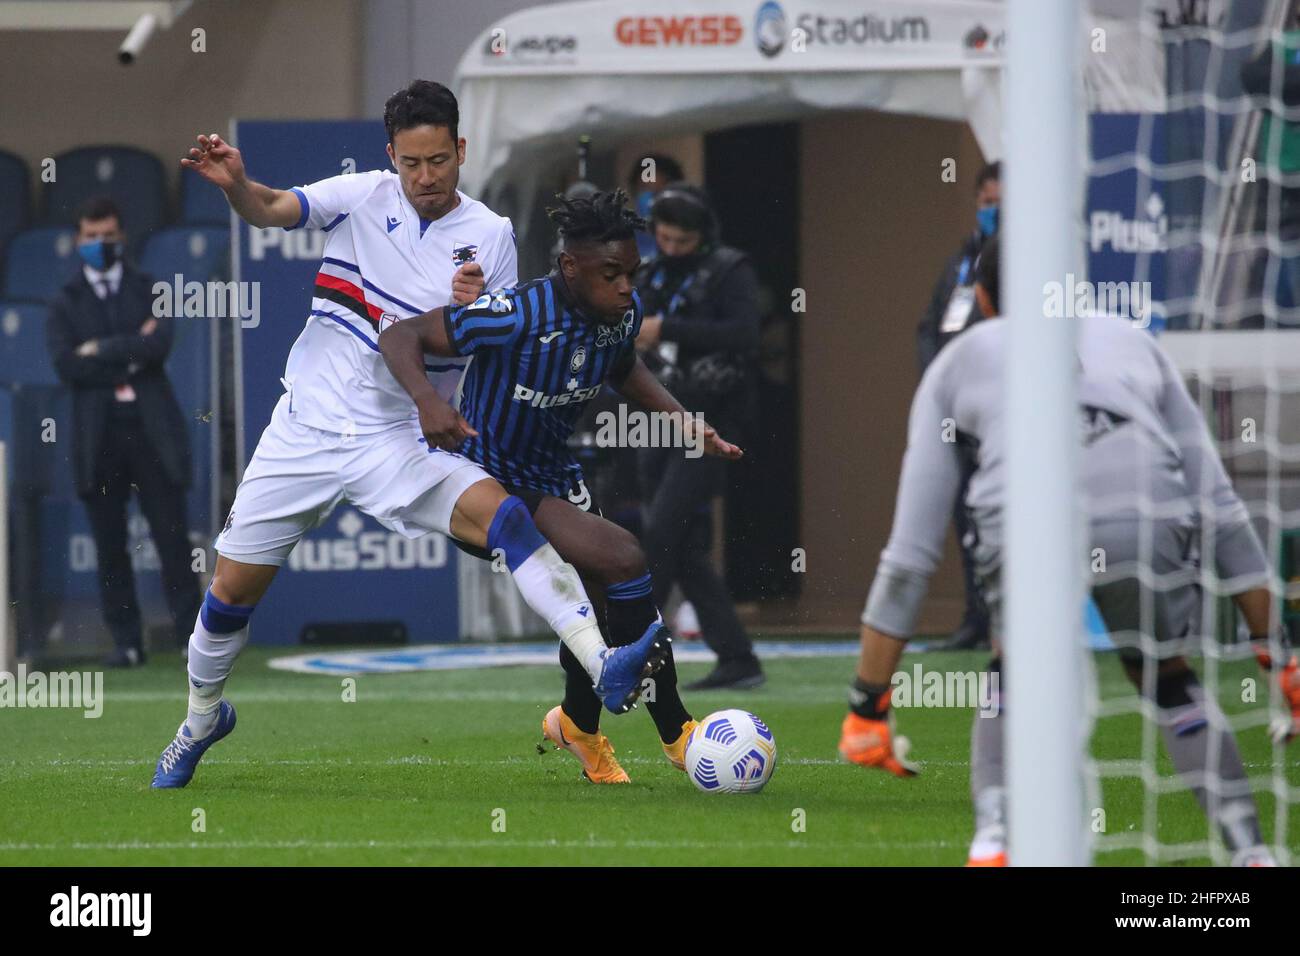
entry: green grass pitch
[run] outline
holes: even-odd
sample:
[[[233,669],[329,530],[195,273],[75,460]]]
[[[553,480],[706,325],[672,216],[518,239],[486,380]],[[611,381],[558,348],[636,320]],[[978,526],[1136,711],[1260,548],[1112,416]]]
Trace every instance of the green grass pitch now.
[[[968,796],[970,709],[907,709],[896,712],[924,774],[909,782],[837,762],[836,746],[852,664],[850,658],[771,661],[768,686],[756,692],[687,694],[687,703],[697,717],[732,705],[755,711],[773,728],[780,752],[774,778],[760,795],[705,795],[666,763],[645,709],[603,723],[633,781],[631,786],[593,786],[580,778],[576,760],[562,752],[537,753],[541,716],[560,698],[559,668],[508,668],[358,677],[355,702],[344,702],[341,678],[281,672],[265,666],[272,653],[252,647],[242,657],[227,690],[240,715],[235,733],[209,751],[188,789],[155,793],[148,788],[154,762],[184,713],[185,686],[182,662],[155,657],[145,669],[107,673],[103,717],[87,720],[77,710],[0,710],[0,865],[531,865],[536,864],[961,865],[973,825]],[[1175,792],[1158,797],[1158,838],[1166,844],[1205,838],[1205,821],[1189,793]],[[1144,788],[1138,779],[1104,780],[1107,832],[1144,831]],[[1094,752],[1109,759],[1139,758],[1140,718],[1120,715],[1100,722]],[[1266,775],[1272,756],[1264,728],[1239,733],[1249,772]],[[907,656],[931,669],[978,670],[986,656],[973,652]],[[1116,696],[1127,688],[1113,655],[1097,657],[1103,695]],[[1235,692],[1243,677],[1258,676],[1252,662],[1221,667],[1221,687]],[[1289,851],[1300,852],[1300,810],[1291,805],[1286,823]],[[1269,839],[1277,822],[1273,795],[1261,793],[1261,816]],[[1099,855],[1102,864],[1141,864],[1142,853],[1128,850]],[[1287,754],[1289,784],[1300,784],[1300,741]],[[683,681],[702,675],[705,665],[683,665]],[[802,833],[792,827],[800,810],[807,826]],[[200,809],[207,829],[195,832]],[[1158,770],[1171,773],[1163,754]]]

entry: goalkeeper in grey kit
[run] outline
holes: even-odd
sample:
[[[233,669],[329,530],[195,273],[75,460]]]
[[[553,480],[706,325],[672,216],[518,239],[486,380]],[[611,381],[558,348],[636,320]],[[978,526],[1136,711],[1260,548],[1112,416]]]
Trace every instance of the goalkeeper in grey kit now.
[[[1170,759],[1219,830],[1235,865],[1274,865],[1261,837],[1254,798],[1231,730],[1213,697],[1205,692],[1183,654],[1194,648],[1199,569],[1190,556],[1199,539],[1212,544],[1216,575],[1243,615],[1261,666],[1275,673],[1290,716],[1276,738],[1289,740],[1300,731],[1300,670],[1282,630],[1272,628],[1268,562],[1244,505],[1232,487],[1200,415],[1177,370],[1148,333],[1112,316],[1078,319],[1082,489],[1093,551],[1106,559],[1091,581],[1091,592],[1131,681],[1154,706]],[[975,448],[976,469],[964,502],[978,535],[974,558],[989,601],[994,648],[990,670],[999,671],[1001,527],[1006,421],[1002,405],[1007,322],[993,319],[969,330],[940,354],[923,376],[912,407],[893,526],[862,616],[860,659],[839,750],[851,762],[909,777],[918,771],[892,736],[891,681],[943,548],[946,525],[960,486],[958,444],[949,433]],[[992,715],[975,715],[971,749],[971,788],[977,822],[967,865],[1006,865],[1002,706]],[[998,315],[998,246],[995,238],[980,256],[976,294],[985,315]],[[1146,657],[1139,649],[1144,636],[1159,649]],[[1138,581],[1144,563],[1153,587]],[[1002,696],[1015,707],[1015,687]]]

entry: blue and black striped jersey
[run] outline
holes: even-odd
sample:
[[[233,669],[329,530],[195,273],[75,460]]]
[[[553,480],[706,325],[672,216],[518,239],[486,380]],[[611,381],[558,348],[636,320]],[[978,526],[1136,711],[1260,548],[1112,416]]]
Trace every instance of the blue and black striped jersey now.
[[[604,326],[578,309],[557,272],[507,289],[485,294],[472,304],[446,312],[447,338],[460,356],[473,356],[463,381],[461,413],[479,435],[465,441],[457,451],[477,462],[504,484],[522,486],[558,496],[566,496],[581,470],[565,444],[588,402],[599,395],[607,379],[619,383],[635,362],[635,340],[642,321],[641,301],[634,293],[632,306],[618,323]]]

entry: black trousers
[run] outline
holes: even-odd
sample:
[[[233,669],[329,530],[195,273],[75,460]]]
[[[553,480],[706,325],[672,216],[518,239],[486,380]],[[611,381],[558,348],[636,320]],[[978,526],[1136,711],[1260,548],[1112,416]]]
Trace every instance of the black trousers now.
[[[185,490],[167,481],[155,450],[133,410],[115,410],[109,422],[96,471],[96,491],[84,499],[96,546],[100,597],[105,621],[117,649],[142,648],[142,620],[137,600],[128,539],[127,508],[131,491],[135,491],[158,554],[164,591],[175,630],[177,647],[187,642],[201,603],[198,579],[192,568],[191,546],[188,537]]]
[[[638,454],[643,498],[642,542],[653,579],[655,604],[664,607],[675,582],[693,605],[698,615],[704,640],[719,659],[719,663],[754,660],[753,644],[739,619],[724,580],[713,567],[710,554],[712,534],[711,500],[725,489],[725,460],[708,455],[688,460],[681,448],[642,449]]]

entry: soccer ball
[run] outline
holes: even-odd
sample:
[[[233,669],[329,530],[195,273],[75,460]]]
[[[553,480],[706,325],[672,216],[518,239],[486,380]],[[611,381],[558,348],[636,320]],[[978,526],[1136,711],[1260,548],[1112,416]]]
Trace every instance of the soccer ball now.
[[[777,751],[774,736],[766,724],[754,714],[738,709],[729,709],[712,713],[703,719],[691,733],[686,745],[685,760],[687,773],[698,788],[709,793],[739,793],[759,791],[769,780],[775,767]]]

